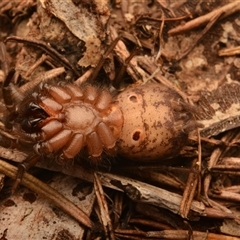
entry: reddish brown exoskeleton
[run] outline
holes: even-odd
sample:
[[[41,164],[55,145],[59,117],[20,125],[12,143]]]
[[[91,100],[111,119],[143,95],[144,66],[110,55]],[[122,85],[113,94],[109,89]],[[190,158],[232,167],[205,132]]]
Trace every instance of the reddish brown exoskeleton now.
[[[115,148],[116,142],[123,123],[123,119],[122,112],[114,101],[110,92],[105,89],[88,84],[82,86],[78,86],[73,83],[65,83],[55,84],[41,83],[26,93],[23,93],[15,86],[10,82],[14,75],[14,69],[7,74],[3,86],[3,95],[5,103],[10,112],[7,118],[7,126],[13,133],[23,141],[30,144],[38,155],[49,155],[53,154],[62,160],[71,159],[75,157],[86,145],[89,156],[93,159],[98,159],[104,150],[110,152]],[[4,45],[1,43],[2,52],[4,52]]]

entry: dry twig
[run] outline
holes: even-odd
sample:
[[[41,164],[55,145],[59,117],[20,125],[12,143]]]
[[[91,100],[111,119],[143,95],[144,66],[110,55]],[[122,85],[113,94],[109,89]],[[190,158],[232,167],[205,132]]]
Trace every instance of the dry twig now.
[[[113,233],[113,228],[109,214],[108,207],[104,194],[101,183],[99,180],[98,176],[95,172],[94,175],[94,187],[98,203],[100,211],[101,215],[100,213],[101,220],[104,230],[106,239],[113,240],[115,240],[114,231]]]
[[[48,185],[42,182],[31,175],[25,172],[22,179],[21,184],[25,186],[40,195],[44,197],[50,201],[65,212],[74,218],[85,226],[92,228],[93,224],[89,218],[84,212],[58,192],[52,188]],[[3,160],[0,159],[0,172],[4,174],[13,179],[16,179],[17,173],[17,168],[11,165]]]
[[[208,23],[214,16],[218,16],[218,14],[222,18],[226,17],[236,12],[240,11],[240,6],[239,1],[235,1],[218,8],[220,9],[213,10],[213,11],[209,13],[194,19],[188,22],[183,25],[178,26],[170,30],[168,33],[172,35],[176,34],[180,34],[184,32],[189,31],[197,27],[199,27],[203,25]]]

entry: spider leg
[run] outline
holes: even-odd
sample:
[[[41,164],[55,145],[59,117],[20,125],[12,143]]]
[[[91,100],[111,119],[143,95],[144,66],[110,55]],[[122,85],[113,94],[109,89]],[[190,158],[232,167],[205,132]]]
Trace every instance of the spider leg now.
[[[12,41],[23,43],[30,45],[35,46],[42,50],[46,53],[50,55],[53,59],[59,62],[68,69],[72,70],[76,76],[80,77],[80,74],[74,65],[69,62],[68,59],[63,56],[57,51],[46,43],[42,41],[31,38],[23,37],[25,38],[15,36],[11,36],[6,39],[5,42]]]
[[[113,85],[115,88],[119,88],[124,74],[126,71],[126,69],[129,64],[129,63],[134,56],[139,52],[140,49],[137,45],[126,59],[122,65],[119,72],[114,80]]]
[[[100,123],[99,123],[96,130],[102,142],[104,147],[108,149],[113,149],[115,145],[116,141],[116,137],[113,134],[112,130],[103,122],[102,122]]]
[[[94,70],[94,71],[90,77],[89,76],[88,82],[90,83],[94,81],[92,80],[95,80],[106,59],[111,52],[114,48],[120,39],[122,37],[117,37],[110,45],[106,51],[101,58],[96,67]]]
[[[100,161],[102,152],[103,150],[103,146],[101,141],[97,133],[95,132],[89,133],[86,137],[87,146],[89,155],[94,163]]]
[[[6,51],[6,47],[4,43],[2,42],[0,42],[0,53],[1,67],[3,71],[5,76],[8,74],[9,70],[9,68],[7,60]]]
[[[63,153],[60,157],[60,158],[65,159],[70,159],[77,155],[77,153],[79,153],[83,147],[84,145],[84,136],[81,134],[75,134],[71,139],[65,146],[63,149]]]
[[[24,96],[18,87],[17,87],[13,84],[11,82],[15,74],[15,70],[13,69],[11,69],[5,79],[3,85],[2,89],[3,97],[5,104],[8,110],[14,110],[15,104],[16,103],[21,102],[24,98]]]
[[[22,163],[18,166],[18,170],[17,172],[16,179],[12,187],[12,195],[15,192],[20,183],[21,183],[24,172],[28,170],[31,167],[35,165],[36,165],[36,163],[40,160],[40,156],[36,155],[37,154],[33,154],[31,155]]]
[[[95,108],[100,111],[106,110],[108,108],[112,101],[112,96],[107,90],[103,90],[98,94],[95,104]]]

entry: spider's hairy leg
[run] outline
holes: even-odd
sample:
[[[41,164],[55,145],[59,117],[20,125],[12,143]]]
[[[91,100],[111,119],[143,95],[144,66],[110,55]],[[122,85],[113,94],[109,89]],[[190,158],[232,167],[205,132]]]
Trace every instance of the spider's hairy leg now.
[[[75,75],[79,77],[80,75],[80,74],[74,65],[66,58],[59,53],[54,48],[50,46],[46,43],[44,41],[38,40],[32,38],[26,37],[10,36],[4,41],[6,42],[10,41],[27,44],[33,46],[34,46],[40,49],[46,53],[58,62],[59,62],[65,67],[68,69],[70,69]]]
[[[15,193],[16,190],[20,183],[21,183],[24,172],[25,172],[30,168],[35,165],[40,160],[40,156],[35,154],[33,154],[29,156],[28,155],[27,159],[20,164],[18,165],[18,169],[15,181],[13,185],[11,190],[13,195],[14,192]]]
[[[87,140],[87,144],[89,155],[92,161],[93,162],[97,162],[101,161],[101,155],[103,151],[103,147],[100,139],[97,133],[95,132],[93,132],[86,136]]]
[[[15,73],[15,70],[13,69],[9,71],[9,72],[5,78],[2,88],[2,90],[4,102],[6,106],[9,111],[13,111],[15,107],[15,104],[20,102],[24,99],[24,95],[23,94],[19,89],[18,87],[17,87],[11,82],[14,77]]]
[[[115,78],[113,84],[114,87],[118,89],[120,88],[120,84],[124,75],[124,74],[126,71],[127,66],[129,66],[129,64],[133,57],[140,51],[140,47],[136,46],[138,47],[135,47],[128,57],[125,60],[122,64],[122,65],[119,72]]]
[[[108,56],[112,51],[118,42],[121,38],[122,37],[117,37],[110,45],[101,58],[98,63],[94,70],[94,71],[90,77],[89,76],[88,83],[92,83],[96,78],[99,72]]]
[[[6,51],[6,47],[4,43],[2,42],[0,42],[0,56],[1,64],[1,68],[6,78],[7,73],[8,75],[9,69],[9,68],[7,60]]]

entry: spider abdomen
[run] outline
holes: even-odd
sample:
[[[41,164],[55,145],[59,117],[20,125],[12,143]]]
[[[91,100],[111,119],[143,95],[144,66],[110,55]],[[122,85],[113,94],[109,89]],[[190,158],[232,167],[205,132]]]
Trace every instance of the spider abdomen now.
[[[191,112],[185,109],[181,104],[183,100],[179,94],[163,85],[156,83],[150,83],[148,84],[132,87],[131,87],[120,93],[116,98],[124,116],[124,121],[121,133],[119,134],[118,149],[119,153],[131,159],[139,161],[152,161],[162,159],[173,156],[178,153],[187,140],[188,132],[184,128],[187,124],[192,123],[197,125],[192,117]]]

